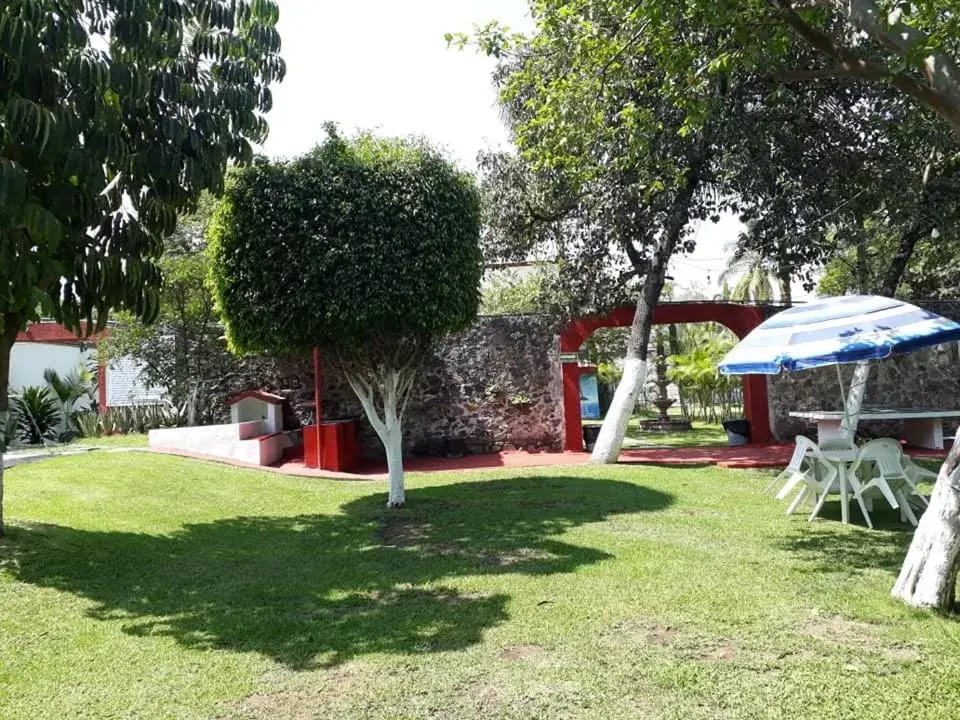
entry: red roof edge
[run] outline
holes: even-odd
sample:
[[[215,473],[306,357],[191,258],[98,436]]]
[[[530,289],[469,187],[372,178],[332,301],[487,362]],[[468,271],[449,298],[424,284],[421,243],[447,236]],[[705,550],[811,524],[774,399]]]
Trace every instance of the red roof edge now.
[[[250,390],[239,394],[231,398],[227,401],[227,405],[233,405],[245,399],[254,398],[272,405],[279,405],[283,403],[285,398],[281,396],[263,391],[257,390]]]
[[[33,342],[76,345],[85,344],[94,344],[105,336],[107,332],[96,333],[82,338],[58,323],[51,322],[29,323],[26,330],[17,334],[16,342]],[[81,327],[86,330],[86,322],[81,322]]]

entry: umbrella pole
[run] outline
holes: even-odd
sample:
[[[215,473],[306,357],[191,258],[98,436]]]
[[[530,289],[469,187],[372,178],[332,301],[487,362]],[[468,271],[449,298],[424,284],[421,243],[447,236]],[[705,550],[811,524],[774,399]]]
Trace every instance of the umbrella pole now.
[[[857,361],[844,406],[844,418],[841,424],[841,432],[853,442],[858,424],[867,382],[869,378],[871,367],[871,363],[867,361]]]

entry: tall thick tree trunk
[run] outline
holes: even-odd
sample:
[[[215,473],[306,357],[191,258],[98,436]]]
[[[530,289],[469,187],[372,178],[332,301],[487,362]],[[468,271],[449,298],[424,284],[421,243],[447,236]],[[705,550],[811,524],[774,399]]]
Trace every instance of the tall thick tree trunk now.
[[[897,581],[891,595],[914,607],[948,611],[954,605],[960,552],[960,443],[955,442],[946,460],[941,467],[928,507],[921,518]]]
[[[691,164],[686,177],[686,184],[675,197],[661,236],[646,268],[644,284],[638,299],[625,354],[624,371],[600,430],[590,462],[606,464],[617,462],[627,428],[638,398],[646,382],[649,343],[654,311],[662,292],[669,262],[679,244],[690,218],[691,207],[701,182],[701,175],[709,160],[710,152],[704,139],[697,156]]]
[[[10,361],[12,349],[20,325],[19,321],[10,316],[3,319],[2,333],[0,331],[0,537],[5,533],[4,506],[4,472],[3,465],[4,457],[8,444],[13,439],[7,436],[9,413],[9,389]]]
[[[595,444],[590,462],[606,464],[615,463],[618,459],[624,437],[638,399],[645,386],[647,374],[647,361],[653,312],[664,282],[665,268],[659,271],[659,284],[655,278],[655,271],[652,267],[639,297],[628,341],[622,377],[618,384]]]

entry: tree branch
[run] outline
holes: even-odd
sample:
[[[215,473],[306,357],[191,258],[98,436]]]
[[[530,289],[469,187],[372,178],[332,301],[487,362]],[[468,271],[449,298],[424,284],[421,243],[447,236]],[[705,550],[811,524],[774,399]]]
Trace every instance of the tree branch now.
[[[960,136],[960,68],[946,53],[934,52],[924,58],[920,68],[926,75],[932,86],[925,85],[906,72],[892,72],[889,68],[868,62],[857,52],[837,43],[826,33],[807,22],[796,10],[808,9],[805,3],[793,4],[788,0],[766,0],[784,22],[812,47],[835,60],[837,67],[826,71],[805,71],[817,73],[817,78],[844,77],[879,82],[887,82],[918,102],[933,109],[942,116],[956,133]],[[929,37],[920,30],[898,21],[886,27],[879,17],[875,0],[831,0],[823,6],[831,6],[856,29],[864,32],[891,51],[903,57],[913,48],[927,41]],[[795,79],[802,78],[805,70],[798,73],[787,73]]]

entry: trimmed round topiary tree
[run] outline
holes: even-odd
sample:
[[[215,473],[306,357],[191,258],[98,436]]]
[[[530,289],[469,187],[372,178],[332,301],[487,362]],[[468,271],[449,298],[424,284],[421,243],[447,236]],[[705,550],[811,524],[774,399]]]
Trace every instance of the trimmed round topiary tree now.
[[[472,177],[458,169],[424,141],[379,138],[366,134],[348,140],[328,125],[329,138],[310,153],[289,162],[257,164],[234,173],[208,232],[213,260],[213,286],[226,323],[230,347],[237,352],[282,353],[320,348],[337,360],[386,450],[390,480],[388,506],[404,504],[401,424],[404,410],[424,355],[436,338],[468,327],[478,312],[483,267],[480,246],[480,199]]]

